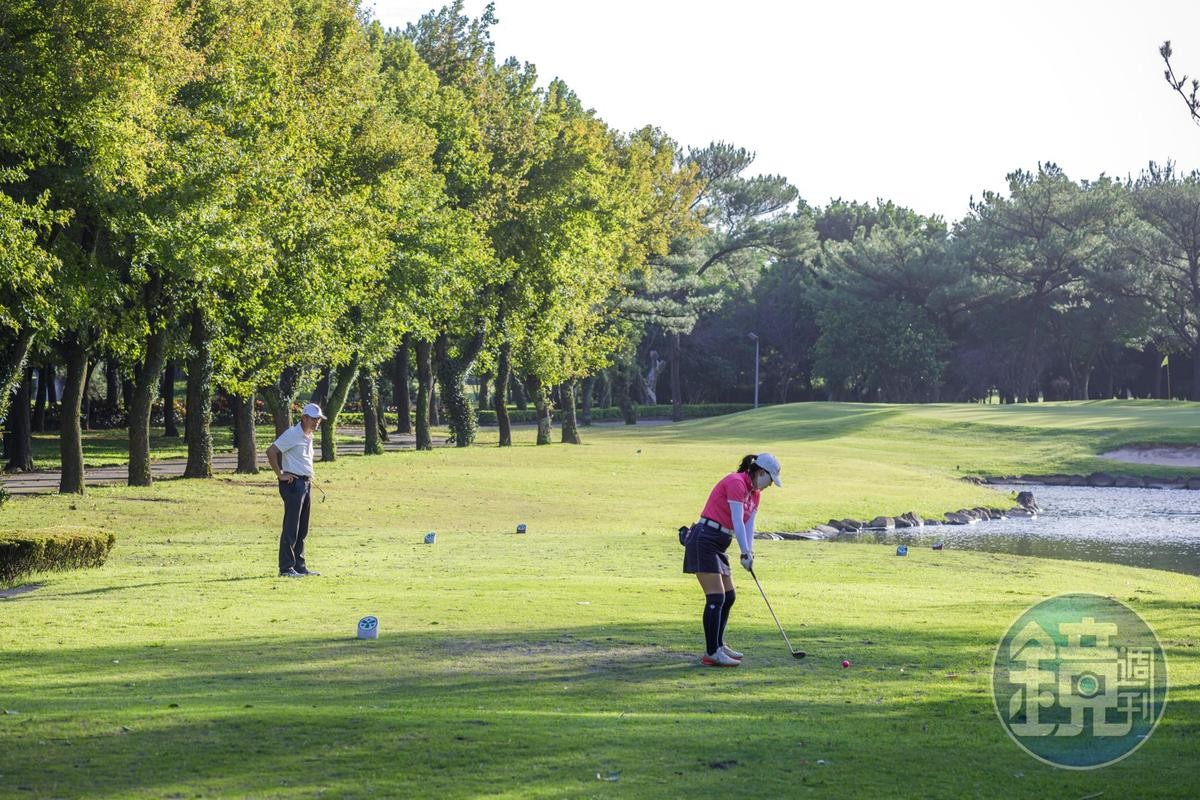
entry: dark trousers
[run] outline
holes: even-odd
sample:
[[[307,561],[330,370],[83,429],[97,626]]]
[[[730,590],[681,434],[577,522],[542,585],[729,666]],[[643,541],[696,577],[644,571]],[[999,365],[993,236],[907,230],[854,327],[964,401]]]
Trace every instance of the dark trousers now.
[[[310,510],[310,485],[308,480],[295,479],[291,483],[279,482],[279,491],[284,503],[284,515],[279,550],[279,571],[283,573],[291,569],[302,572],[306,569],[304,554],[304,544],[308,533]]]

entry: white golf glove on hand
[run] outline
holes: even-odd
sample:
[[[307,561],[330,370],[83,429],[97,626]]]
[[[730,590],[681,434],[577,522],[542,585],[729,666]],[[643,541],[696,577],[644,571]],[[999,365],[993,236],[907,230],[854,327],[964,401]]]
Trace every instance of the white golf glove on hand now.
[[[742,553],[740,557],[740,563],[746,570],[751,571],[753,566],[753,553]]]

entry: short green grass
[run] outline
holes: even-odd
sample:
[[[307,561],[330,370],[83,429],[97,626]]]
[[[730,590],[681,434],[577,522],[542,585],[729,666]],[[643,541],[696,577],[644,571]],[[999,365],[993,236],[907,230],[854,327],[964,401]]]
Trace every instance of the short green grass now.
[[[729,639],[748,654],[740,670],[700,669],[700,591],[681,570],[674,528],[694,518],[711,484],[748,452],[770,448],[784,463],[784,488],[765,492],[760,529],[795,530],[826,518],[1006,503],[999,493],[958,480],[960,473],[1080,471],[1095,463],[1094,453],[1125,441],[1183,441],[1200,431],[1196,406],[1101,403],[1026,408],[791,406],[672,426],[590,429],[582,447],[534,447],[531,429],[517,430],[518,445],[346,458],[317,468],[329,500],[314,506],[309,562],[325,575],[293,582],[273,577],[280,503],[271,476],[229,476],[16,500],[0,514],[2,528],[54,523],[102,526],[120,537],[114,555],[102,569],[43,577],[44,588],[0,603],[0,711],[0,795],[22,797],[370,797],[653,798],[732,795],[743,797],[1196,797],[1195,744],[1200,731],[1200,580],[1174,573],[993,554],[915,549],[902,560],[888,546],[759,541],[757,569],[778,615],[809,659],[791,659],[752,582],[741,571]],[[1164,719],[1150,740],[1128,759],[1097,772],[1060,771],[1029,758],[1007,738],[992,709],[988,675],[995,646],[1009,624],[1030,604],[1066,590],[1096,592],[1126,601],[1154,627],[1170,659],[1171,697]],[[356,641],[355,621],[368,612],[380,618],[380,641]]]

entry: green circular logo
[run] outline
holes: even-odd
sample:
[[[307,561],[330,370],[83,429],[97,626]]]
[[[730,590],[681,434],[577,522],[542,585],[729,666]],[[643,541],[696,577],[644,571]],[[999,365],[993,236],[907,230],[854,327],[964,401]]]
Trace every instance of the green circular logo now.
[[[1063,594],[1043,601],[1026,610],[1011,626],[997,647],[992,669],[992,693],[996,711],[1009,736],[1026,752],[1047,764],[1070,769],[1096,769],[1122,760],[1148,739],[1161,718],[1167,703],[1167,666],[1164,652],[1153,631],[1134,610],[1114,599],[1090,594]]]

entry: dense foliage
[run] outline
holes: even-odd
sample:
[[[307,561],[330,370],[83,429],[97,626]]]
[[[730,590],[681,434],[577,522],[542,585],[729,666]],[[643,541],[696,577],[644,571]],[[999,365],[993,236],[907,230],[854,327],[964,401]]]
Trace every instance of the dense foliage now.
[[[254,398],[264,398],[278,430],[290,423],[295,401],[313,398],[326,408],[322,457],[335,459],[335,425],[347,405],[383,421],[394,406],[406,431],[412,409],[419,448],[431,447],[430,424],[441,419],[459,447],[472,444],[481,408],[501,427],[501,445],[511,442],[509,404],[530,408],[543,445],[560,420],[563,441],[579,442],[578,421],[614,414],[635,422],[637,407],[669,403],[677,420],[695,403],[745,403],[755,396],[756,347],[767,402],[817,398],[902,402],[1161,395],[1172,372],[1176,392],[1200,399],[1200,280],[1200,176],[1152,164],[1136,180],[1074,180],[1051,163],[1012,173],[1003,191],[984,191],[965,218],[952,223],[886,202],[810,205],[784,176],[751,174],[755,154],[726,142],[684,149],[655,126],[618,132],[560,79],[541,84],[534,65],[494,55],[492,7],[473,20],[457,1],[400,30],[384,30],[358,0],[73,0],[51,6],[20,0],[0,9],[0,276],[0,407],[9,467],[27,466],[30,431],[59,420],[63,491],[83,492],[82,424],[116,420],[129,427],[129,483],[149,484],[149,427],[159,405],[173,408],[175,374],[186,375],[187,476],[211,475],[211,408],[229,408],[236,421],[240,471],[254,471]],[[367,451],[380,452],[376,425],[370,424]]]

